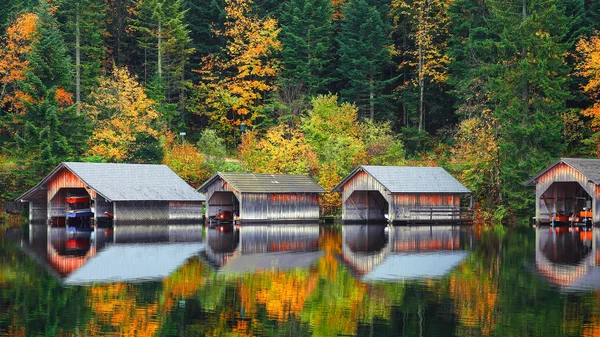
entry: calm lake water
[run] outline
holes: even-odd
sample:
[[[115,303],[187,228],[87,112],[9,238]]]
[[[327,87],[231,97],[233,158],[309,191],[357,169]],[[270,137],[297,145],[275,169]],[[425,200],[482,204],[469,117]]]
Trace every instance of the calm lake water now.
[[[426,336],[600,336],[600,230],[588,231],[542,229],[510,232],[502,237],[473,227],[415,227],[286,225],[282,226],[253,226],[223,231],[192,226],[148,227],[118,227],[113,231],[100,231],[93,241],[86,237],[68,237],[64,230],[30,225],[22,231],[8,231],[0,235],[0,335],[31,336],[110,336]]]

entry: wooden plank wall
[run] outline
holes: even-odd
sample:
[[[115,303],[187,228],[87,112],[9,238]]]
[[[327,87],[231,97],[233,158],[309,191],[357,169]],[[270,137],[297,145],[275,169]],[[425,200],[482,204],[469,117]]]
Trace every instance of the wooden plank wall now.
[[[592,208],[594,216],[594,223],[600,222],[600,205],[597,201],[600,194],[600,189],[586,177],[581,173],[570,166],[563,163],[560,163],[550,169],[545,173],[536,179],[536,219],[546,221],[548,220],[552,212],[556,211],[552,198],[557,198],[561,194],[564,199],[564,191],[562,193],[557,189],[549,189],[554,182],[577,182],[592,198]]]
[[[242,221],[271,220],[319,220],[319,197],[317,193],[283,193],[279,194],[273,193],[268,194],[264,193],[243,193],[240,205],[240,217]]]
[[[143,222],[149,222],[153,224],[167,224],[169,217],[169,201],[126,201],[128,202],[118,201],[114,203],[114,214],[115,226],[117,223],[122,224],[128,224],[127,222],[143,225]]]
[[[48,218],[48,203],[44,201],[40,202],[29,202],[29,218],[30,222],[34,222],[38,221],[45,220]]]
[[[402,221],[417,220],[456,220],[460,207],[460,195],[446,194],[422,193],[395,193],[393,196],[393,203],[392,207],[394,215],[394,220]]]
[[[202,212],[203,208],[202,206],[203,202],[186,202],[171,201],[169,204],[169,220],[196,221],[200,222],[203,216]]]

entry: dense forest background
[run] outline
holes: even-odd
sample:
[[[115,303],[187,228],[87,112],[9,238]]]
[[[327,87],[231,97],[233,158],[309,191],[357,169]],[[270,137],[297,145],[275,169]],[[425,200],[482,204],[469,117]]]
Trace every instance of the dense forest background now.
[[[559,156],[596,157],[600,154],[600,42],[600,2],[588,0],[121,0],[3,0],[0,12],[0,200],[11,200],[33,185],[61,161],[165,163],[195,187],[217,170],[311,174],[325,189],[333,187],[358,164],[437,165],[447,168],[475,193],[478,219],[509,223],[533,215],[533,191],[523,186],[525,180]],[[340,197],[332,193],[322,199],[325,212],[335,212]]]

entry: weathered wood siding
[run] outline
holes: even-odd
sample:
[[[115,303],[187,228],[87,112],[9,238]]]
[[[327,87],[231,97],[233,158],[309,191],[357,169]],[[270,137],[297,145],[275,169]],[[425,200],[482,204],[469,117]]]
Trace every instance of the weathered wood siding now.
[[[369,191],[375,191],[380,193],[382,197],[388,204],[388,213],[389,211],[389,207],[392,203],[392,197],[390,192],[382,185],[370,175],[363,171],[359,171],[342,186],[342,220],[349,220],[353,221],[360,220],[381,220],[380,215],[376,214],[369,214],[368,208],[369,202],[373,202],[372,205],[376,204],[373,196],[357,194],[351,198],[351,197],[355,191],[360,191],[364,192]],[[366,205],[361,205],[359,202],[366,203]],[[375,212],[379,213],[377,209]],[[357,200],[354,200],[356,196]],[[378,217],[372,217],[376,215]]]
[[[100,218],[105,218],[109,216],[105,214],[107,213],[106,212],[113,214],[114,214],[113,205],[113,203],[111,202],[106,201],[106,199],[99,195],[96,197],[94,205],[95,205],[95,219]]]
[[[30,222],[34,222],[42,220],[46,220],[48,217],[48,203],[44,201],[40,202],[29,202],[29,218]]]
[[[53,199],[55,195],[60,189],[65,188],[82,188],[86,189],[89,195],[94,199],[96,198],[96,192],[86,187],[86,183],[79,179],[77,176],[67,169],[63,168],[55,175],[53,179],[48,182],[48,191],[47,200]]]
[[[190,202],[171,201],[169,204],[169,220],[178,220],[187,221],[196,220],[201,221],[203,216],[202,212],[203,208],[202,206],[202,202]]]
[[[317,193],[283,193],[279,194],[253,193],[242,193],[242,197],[240,201],[240,217],[242,221],[271,220],[318,220],[319,216],[319,197]]]
[[[448,194],[416,193],[395,193],[393,196],[393,202],[392,207],[394,220],[399,221],[412,221],[417,220],[421,221],[432,220],[455,220],[459,217],[460,205],[460,195]]]
[[[229,202],[224,202],[228,199],[231,200],[224,194],[216,192],[232,192],[237,199],[241,208],[241,194],[227,182],[220,178],[219,178],[214,182],[208,186],[205,194],[206,200],[206,213],[207,217],[215,216],[219,211],[219,209],[226,210],[230,210],[226,207],[231,207],[233,211],[233,205],[229,206],[225,206],[224,204],[232,204]]]
[[[129,222],[140,222],[147,221],[154,224],[167,223],[169,219],[169,201],[132,201],[124,202],[118,201],[120,202],[114,202],[114,220],[122,224]]]
[[[566,191],[562,191],[558,188],[550,188],[554,182],[566,182],[577,183],[589,194],[592,199],[592,207],[594,218],[594,223],[600,222],[600,205],[597,201],[600,194],[600,189],[579,171],[564,163],[560,163],[552,168],[536,179],[536,219],[539,221],[548,221],[552,213],[558,211],[555,207],[555,200],[561,197],[564,201]]]

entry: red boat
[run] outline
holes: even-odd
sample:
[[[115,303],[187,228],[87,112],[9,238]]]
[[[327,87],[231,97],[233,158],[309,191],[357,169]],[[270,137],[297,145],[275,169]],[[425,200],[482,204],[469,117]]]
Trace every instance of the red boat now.
[[[91,199],[90,198],[89,196],[68,196],[67,198],[66,196],[66,201],[68,204],[83,203],[89,203]]]
[[[217,220],[224,221],[232,221],[233,219],[233,213],[230,211],[223,211],[219,213],[215,216],[216,221]]]

